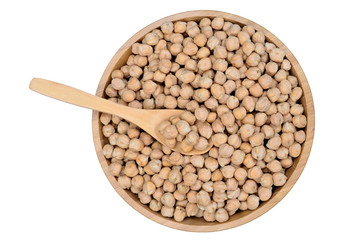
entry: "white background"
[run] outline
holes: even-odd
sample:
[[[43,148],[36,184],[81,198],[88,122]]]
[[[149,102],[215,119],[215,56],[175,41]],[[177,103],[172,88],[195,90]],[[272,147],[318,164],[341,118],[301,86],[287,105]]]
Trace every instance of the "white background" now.
[[[362,168],[361,145],[361,91],[362,87],[361,70],[361,29],[362,15],[356,1],[230,1],[226,0],[190,1],[96,1],[4,1],[0,0],[0,104],[1,108],[0,200],[0,239],[125,239],[167,239],[193,239],[197,238],[218,239],[337,239],[361,239],[361,172]],[[113,55],[126,40],[143,27],[165,16],[184,11],[201,9],[219,10],[237,14],[255,21],[272,32],[283,41],[298,59],[308,78],[314,98],[316,121],[314,145],[306,168],[292,191],[273,209],[261,217],[243,226],[221,232],[201,234],[183,232],[162,226],[142,216],[125,203],[109,184],[98,162],[92,141],[91,122],[91,111],[70,105],[37,94],[27,89],[31,78],[36,76],[57,81],[94,93],[104,69]]]

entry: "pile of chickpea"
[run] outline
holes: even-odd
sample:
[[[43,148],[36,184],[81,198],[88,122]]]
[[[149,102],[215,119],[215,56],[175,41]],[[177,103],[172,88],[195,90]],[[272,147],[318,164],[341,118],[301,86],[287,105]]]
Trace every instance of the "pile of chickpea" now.
[[[187,110],[182,116],[172,119],[159,129],[171,139],[166,146],[162,145],[134,124],[118,117],[104,113],[100,116],[103,134],[108,140],[103,149],[104,156],[109,160],[109,172],[117,178],[119,185],[137,195],[141,203],[148,205],[151,210],[158,211],[165,217],[173,218],[179,222],[188,217],[204,218],[208,222],[226,222],[235,212],[256,209],[260,203],[271,198],[273,189],[283,185],[288,181],[284,171],[293,165],[293,159],[299,156],[306,136],[304,131],[307,121],[300,99],[303,94],[296,77],[290,72],[291,64],[285,57],[286,52],[267,41],[262,31],[258,31],[251,26],[242,26],[226,21],[220,17],[202,19],[198,22],[192,21],[164,22],[161,27],[147,34],[139,43],[132,44],[132,53],[124,66],[112,72],[112,79],[105,91],[109,101],[136,108],[151,109],[182,109]],[[177,141],[184,142],[185,149],[204,149],[210,140],[214,145],[208,153],[201,155],[186,156],[170,149]]]

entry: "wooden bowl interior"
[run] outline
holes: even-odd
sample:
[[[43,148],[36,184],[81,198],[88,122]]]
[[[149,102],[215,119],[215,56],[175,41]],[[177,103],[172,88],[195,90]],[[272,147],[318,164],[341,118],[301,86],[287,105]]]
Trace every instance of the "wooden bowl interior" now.
[[[118,69],[126,63],[127,59],[131,54],[131,48],[132,44],[142,39],[144,35],[153,29],[160,27],[161,24],[167,21],[180,21],[178,20],[188,21],[192,20],[197,21],[205,17],[211,17],[222,16],[228,21],[242,25],[252,25],[258,30],[264,33],[267,41],[273,43],[286,51],[286,57],[292,64],[291,73],[297,77],[300,85],[303,90],[303,95],[300,102],[303,104],[308,121],[306,128],[306,141],[302,146],[302,151],[300,156],[294,160],[293,166],[286,171],[286,175],[288,179],[285,185],[274,190],[271,199],[261,203],[258,209],[251,211],[240,211],[232,216],[226,223],[211,222],[207,222],[202,218],[186,218],[183,222],[179,223],[173,219],[163,217],[160,213],[150,210],[148,206],[143,204],[139,201],[137,196],[130,191],[126,191],[120,188],[114,177],[109,174],[107,166],[110,162],[103,157],[102,150],[102,146],[108,142],[107,138],[103,137],[101,129],[102,125],[99,120],[99,112],[93,112],[93,130],[95,146],[99,160],[104,171],[109,180],[117,192],[135,209],[147,217],[155,221],[164,225],[182,230],[193,231],[214,231],[228,229],[248,222],[258,217],[266,212],[279,202],[289,191],[295,183],[303,170],[310,152],[314,133],[314,111],[313,100],[307,80],[299,64],[291,52],[287,49],[283,43],[267,30],[255,23],[242,17],[226,13],[214,11],[191,11],[170,16],[155,22],[146,27],[137,33],[125,43],[115,55],[109,64],[103,75],[98,87],[96,95],[106,97],[104,89],[111,82],[111,71]]]

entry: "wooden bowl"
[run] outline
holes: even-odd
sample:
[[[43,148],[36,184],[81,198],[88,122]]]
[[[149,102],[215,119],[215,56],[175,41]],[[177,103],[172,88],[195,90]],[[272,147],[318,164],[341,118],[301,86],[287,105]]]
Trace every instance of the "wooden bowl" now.
[[[313,140],[315,123],[314,114],[314,108],[312,96],[308,82],[302,69],[296,59],[286,46],[282,42],[266,29],[255,23],[249,20],[239,16],[227,13],[215,11],[190,11],[169,16],[159,20],[149,25],[138,32],[133,36],[122,46],[111,60],[106,69],[101,79],[97,90],[96,95],[101,97],[105,97],[105,87],[110,83],[112,70],[119,68],[126,63],[128,57],[131,53],[131,45],[143,38],[145,34],[156,28],[160,27],[162,23],[169,21],[175,22],[181,20],[186,21],[195,20],[199,20],[205,17],[212,17],[220,16],[228,21],[242,25],[251,25],[256,29],[264,33],[267,41],[274,43],[278,47],[286,50],[286,57],[291,63],[292,67],[291,71],[298,79],[300,86],[303,90],[303,95],[301,99],[308,122],[305,129],[306,135],[306,140],[302,147],[301,155],[295,160],[293,166],[286,171],[286,175],[288,179],[285,185],[274,190],[271,199],[262,203],[257,209],[252,211],[248,210],[239,212],[230,217],[229,221],[222,223],[214,222],[210,223],[201,218],[187,218],[182,222],[177,222],[171,218],[165,218],[159,212],[155,212],[149,209],[149,207],[141,203],[136,195],[129,191],[123,190],[119,185],[115,177],[110,174],[107,167],[110,162],[103,157],[102,149],[103,145],[107,143],[107,139],[103,137],[101,129],[102,125],[99,119],[99,112],[93,111],[92,123],[94,143],[98,158],[103,169],[108,179],[116,191],[126,202],[140,213],[152,220],[166,226],[181,230],[197,232],[207,232],[223,230],[235,227],[246,223],[260,216],[269,210],[279,202],[291,189],[301,174],[305,166],[311,150]]]

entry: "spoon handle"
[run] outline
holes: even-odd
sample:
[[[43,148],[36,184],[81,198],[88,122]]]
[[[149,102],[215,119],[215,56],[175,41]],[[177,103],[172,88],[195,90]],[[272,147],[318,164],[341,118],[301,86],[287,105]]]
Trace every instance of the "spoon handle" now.
[[[34,91],[47,96],[58,100],[94,110],[111,114],[117,115],[128,120],[132,122],[138,122],[142,117],[143,112],[140,110],[124,106],[93,95],[72,87],[55,82],[43,79],[37,78],[33,78],[30,83],[29,88]]]

